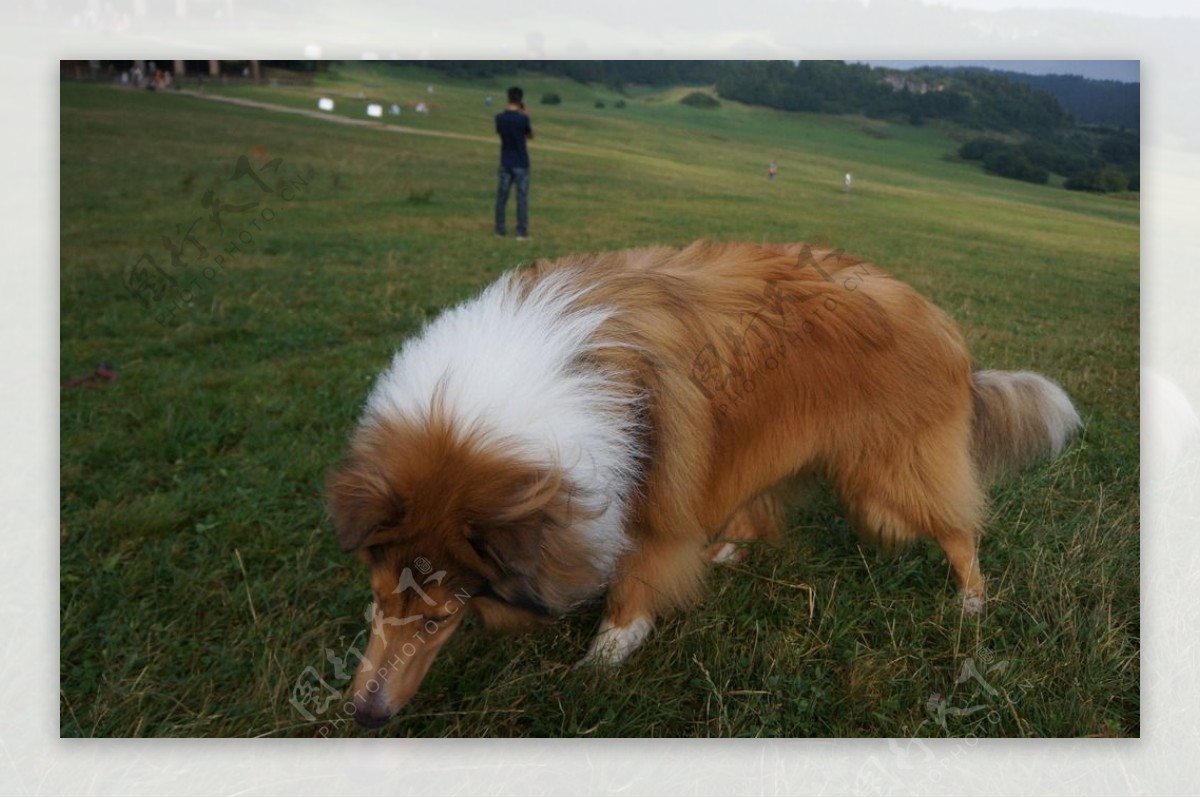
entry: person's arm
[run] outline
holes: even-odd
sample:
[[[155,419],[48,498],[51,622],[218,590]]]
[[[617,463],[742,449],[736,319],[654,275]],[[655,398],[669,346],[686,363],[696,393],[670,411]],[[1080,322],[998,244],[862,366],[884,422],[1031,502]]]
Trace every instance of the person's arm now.
[[[525,137],[528,141],[534,138],[534,136],[531,125],[527,117],[525,121],[526,122]]]

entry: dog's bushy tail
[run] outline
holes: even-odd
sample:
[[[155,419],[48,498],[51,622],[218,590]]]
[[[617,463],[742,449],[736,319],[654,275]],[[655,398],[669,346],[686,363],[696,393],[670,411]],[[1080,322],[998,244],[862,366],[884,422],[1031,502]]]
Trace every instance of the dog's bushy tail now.
[[[1036,373],[983,370],[974,372],[972,388],[973,420],[973,456],[981,478],[988,482],[1027,466],[1042,456],[1059,454],[1081,423],[1079,415],[1065,391],[1054,382]]]

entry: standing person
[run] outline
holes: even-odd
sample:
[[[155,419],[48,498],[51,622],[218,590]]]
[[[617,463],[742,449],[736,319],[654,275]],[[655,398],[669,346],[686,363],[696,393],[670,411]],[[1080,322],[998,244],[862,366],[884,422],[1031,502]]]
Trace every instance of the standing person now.
[[[772,161],[769,165],[768,170],[768,180],[774,180],[778,172],[778,167],[776,162]]]
[[[851,172],[847,172],[844,177],[844,182],[843,187],[844,193],[849,193],[851,189],[853,180]]]
[[[507,95],[508,101],[506,109],[495,117],[496,131],[501,140],[501,149],[495,217],[495,234],[501,236],[506,235],[506,206],[511,187],[515,182],[517,191],[517,223],[516,236],[518,240],[528,240],[528,195],[530,175],[530,162],[525,142],[533,138],[533,131],[523,103],[523,90],[515,86],[508,89]]]

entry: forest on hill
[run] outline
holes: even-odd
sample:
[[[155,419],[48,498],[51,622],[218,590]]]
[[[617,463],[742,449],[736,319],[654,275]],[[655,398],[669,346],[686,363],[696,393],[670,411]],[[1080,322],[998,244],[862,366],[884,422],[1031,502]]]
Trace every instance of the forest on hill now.
[[[1136,130],[1140,129],[1140,83],[1132,83],[1109,80],[1098,80],[1070,74],[1053,74],[1039,75],[993,70],[991,73],[1051,94],[1078,123]]]

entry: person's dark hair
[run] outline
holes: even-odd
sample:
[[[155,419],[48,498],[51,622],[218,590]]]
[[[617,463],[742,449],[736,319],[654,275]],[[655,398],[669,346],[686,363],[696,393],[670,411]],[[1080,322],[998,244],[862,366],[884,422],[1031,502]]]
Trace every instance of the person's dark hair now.
[[[512,86],[507,91],[507,98],[510,103],[519,104],[523,101],[523,91],[520,87]]]

